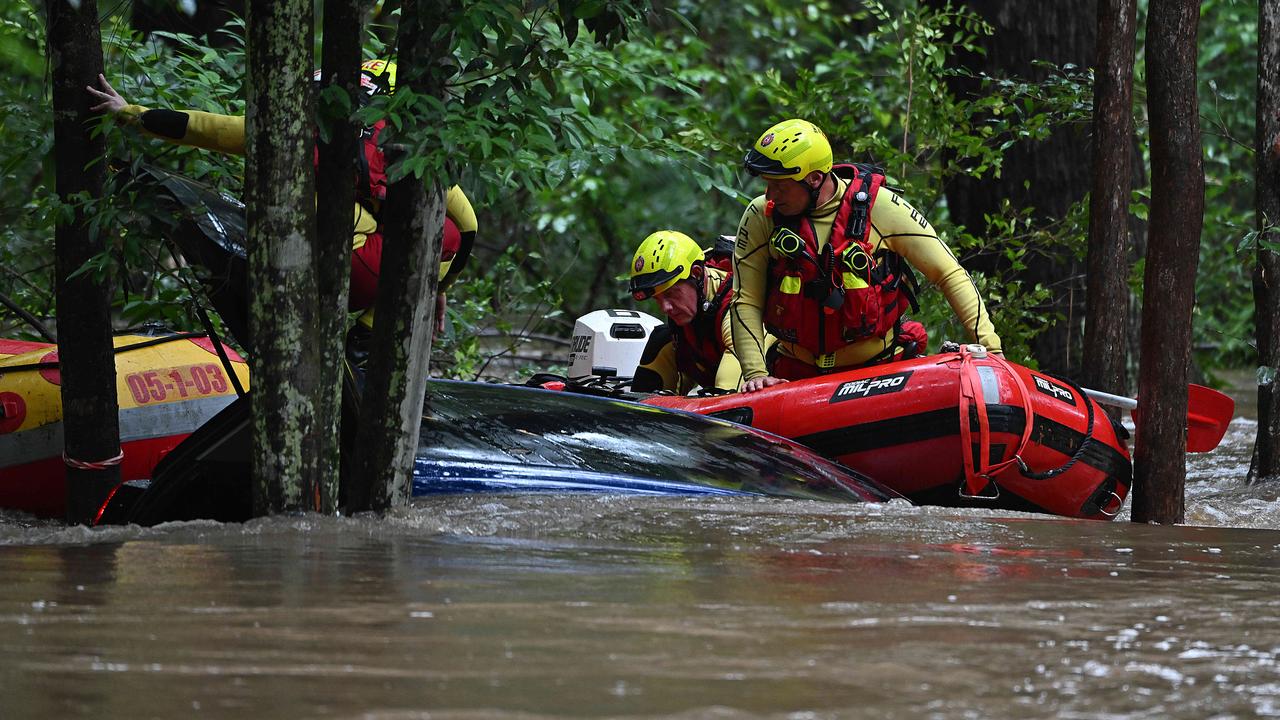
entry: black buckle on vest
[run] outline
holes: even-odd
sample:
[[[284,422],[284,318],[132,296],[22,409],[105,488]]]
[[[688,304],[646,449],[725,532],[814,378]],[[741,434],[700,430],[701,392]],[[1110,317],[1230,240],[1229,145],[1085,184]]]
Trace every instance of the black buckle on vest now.
[[[846,237],[855,238],[861,240],[866,235],[870,204],[870,196],[866,189],[871,180],[871,171],[864,171],[858,175],[858,189],[852,193],[851,202],[852,204],[849,221],[846,225],[845,233]]]
[[[823,304],[828,313],[833,313],[838,311],[843,307],[845,296],[845,290],[841,287],[834,287],[827,296]]]
[[[814,298],[822,302],[824,312],[829,315],[840,310],[844,303],[845,293],[842,283],[838,281],[834,247],[833,243],[829,242],[823,248],[819,265],[822,275],[813,281],[816,286],[820,285],[821,289],[815,288]]]

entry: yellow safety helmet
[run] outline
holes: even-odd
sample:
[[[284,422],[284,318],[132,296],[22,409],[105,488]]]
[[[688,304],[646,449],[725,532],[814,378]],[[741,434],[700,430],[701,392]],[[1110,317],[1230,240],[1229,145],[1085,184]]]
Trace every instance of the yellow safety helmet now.
[[[631,267],[629,288],[636,300],[644,300],[664,292],[681,280],[690,277],[693,266],[703,260],[703,252],[696,242],[686,235],[676,231],[665,230],[652,233],[642,241],[634,256]]]
[[[389,94],[394,91],[396,78],[396,64],[386,59],[374,59],[366,61],[361,65],[360,82],[361,88],[368,98],[380,94]]]
[[[813,123],[800,119],[789,119],[774,125],[762,134],[744,158],[744,165],[751,174],[769,179],[791,179],[800,181],[812,171],[829,172],[833,164],[832,148],[825,134]]]

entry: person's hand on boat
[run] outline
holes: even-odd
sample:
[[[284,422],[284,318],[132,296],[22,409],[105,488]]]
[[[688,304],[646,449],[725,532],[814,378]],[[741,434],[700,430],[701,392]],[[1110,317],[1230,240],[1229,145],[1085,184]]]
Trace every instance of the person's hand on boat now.
[[[129,104],[123,98],[108,82],[103,74],[99,74],[98,79],[101,86],[106,92],[98,90],[91,85],[85,88],[94,99],[102,101],[98,104],[90,107],[91,111],[115,114],[120,112]]]
[[[747,380],[743,385],[741,392],[746,393],[756,392],[789,381],[768,375]]]

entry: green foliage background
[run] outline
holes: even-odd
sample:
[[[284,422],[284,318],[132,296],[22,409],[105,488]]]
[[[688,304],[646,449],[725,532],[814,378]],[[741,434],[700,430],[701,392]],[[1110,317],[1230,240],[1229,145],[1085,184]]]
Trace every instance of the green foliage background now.
[[[466,274],[451,294],[448,331],[437,343],[435,368],[466,378],[493,371],[492,354],[520,355],[520,341],[493,341],[536,333],[567,337],[576,316],[598,307],[636,307],[621,282],[636,244],[654,229],[677,228],[710,245],[717,234],[733,232],[744,205],[761,187],[738,168],[743,152],[763,128],[785,117],[805,116],[826,129],[842,159],[877,162],[942,232],[962,260],[979,253],[1001,252],[1015,269],[1032,248],[1082,254],[1086,224],[1082,210],[1046,228],[1031,223],[1029,208],[1010,208],[984,228],[952,228],[940,189],[948,175],[997,173],[1008,142],[1041,137],[1059,124],[1089,121],[1091,75],[1078,68],[1060,68],[1046,82],[990,81],[979,100],[956,100],[942,84],[948,56],[988,31],[981,21],[957,9],[931,10],[912,0],[872,0],[859,4],[759,0],[744,3],[478,0],[452,22],[457,38],[445,101],[399,93],[367,109],[365,118],[386,117],[415,152],[399,171],[461,183],[481,218],[478,247]],[[1201,111],[1209,191],[1194,333],[1207,365],[1250,365],[1252,358],[1253,126],[1257,35],[1255,2],[1205,0],[1201,25]],[[9,79],[0,86],[0,169],[7,191],[0,196],[0,290],[39,316],[52,317],[52,220],[61,209],[51,190],[51,126],[41,10],[0,0],[0,51]],[[109,78],[127,99],[147,106],[243,112],[244,52],[238,41],[213,50],[194,38],[156,33],[144,38],[131,31],[124,5],[112,7],[102,26]],[[118,178],[111,195],[95,208],[116,249],[99,266],[121,269],[116,311],[121,328],[156,319],[178,328],[194,326],[178,270],[148,219],[147,200]],[[242,159],[168,145],[106,123],[113,162],[123,168],[145,159],[239,194]],[[1052,321],[1037,309],[1051,290],[1017,285],[1007,277],[976,277],[1012,358],[1025,361],[1026,341]],[[963,337],[943,299],[932,290],[922,300],[933,340]],[[367,52],[376,56],[393,35],[394,17],[374,17]],[[0,314],[0,337],[32,336],[14,317]],[[1135,107],[1141,132],[1146,129],[1140,56]],[[1145,189],[1135,191],[1134,212],[1145,213]]]

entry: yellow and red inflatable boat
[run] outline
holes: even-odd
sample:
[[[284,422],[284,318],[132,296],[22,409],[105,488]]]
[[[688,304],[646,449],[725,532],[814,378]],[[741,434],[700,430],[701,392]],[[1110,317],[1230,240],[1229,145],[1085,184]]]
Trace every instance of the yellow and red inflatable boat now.
[[[123,481],[149,478],[153,467],[177,444],[238,396],[227,366],[242,388],[248,389],[249,373],[247,362],[232,349],[223,345],[229,362],[225,367],[211,340],[199,333],[157,336],[123,335],[114,338],[122,456],[121,471]],[[60,516],[65,513],[66,491],[59,363],[56,345],[0,339],[0,507],[24,511],[43,516]]]

